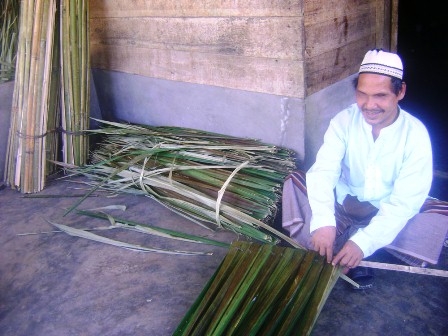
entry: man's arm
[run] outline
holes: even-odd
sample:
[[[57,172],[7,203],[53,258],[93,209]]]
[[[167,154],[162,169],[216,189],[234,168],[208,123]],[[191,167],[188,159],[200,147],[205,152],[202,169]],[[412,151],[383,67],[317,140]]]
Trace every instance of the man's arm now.
[[[312,212],[312,216],[310,226],[310,233],[312,233],[312,242],[314,250],[327,257],[327,261],[331,262],[333,255],[333,247],[336,235],[336,223],[334,215],[334,206],[335,200],[334,193],[334,189],[339,179],[341,172],[341,164],[345,151],[346,145],[344,140],[345,136],[344,119],[337,115],[330,123],[324,137],[324,142],[317,155],[315,163],[307,173],[306,179],[307,183],[308,197]]]

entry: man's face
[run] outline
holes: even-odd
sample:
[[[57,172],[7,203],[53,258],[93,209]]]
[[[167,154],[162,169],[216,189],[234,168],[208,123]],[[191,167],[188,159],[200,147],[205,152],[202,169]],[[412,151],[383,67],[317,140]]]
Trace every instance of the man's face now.
[[[390,125],[394,122],[398,114],[398,102],[404,97],[405,91],[405,85],[403,82],[403,88],[397,96],[392,90],[391,78],[383,75],[363,73],[359,75],[358,84],[356,90],[356,100],[358,105],[361,110],[366,122],[373,127],[373,132],[379,132],[381,129]]]

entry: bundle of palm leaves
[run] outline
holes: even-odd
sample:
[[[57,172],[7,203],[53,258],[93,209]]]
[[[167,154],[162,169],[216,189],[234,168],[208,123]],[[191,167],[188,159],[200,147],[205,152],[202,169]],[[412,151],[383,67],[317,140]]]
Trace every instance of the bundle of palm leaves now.
[[[327,298],[338,278],[339,270],[326,262],[323,257],[312,251],[268,245],[261,245],[245,242],[234,242],[217,270],[174,332],[173,336],[201,335],[309,335]]]
[[[100,188],[115,192],[124,192],[140,194],[149,196],[176,212],[203,226],[214,229],[223,227],[253,239],[271,244],[284,240],[295,246],[299,245],[272,227],[281,196],[282,183],[289,172],[295,168],[295,160],[292,152],[287,149],[261,143],[257,140],[245,139],[185,128],[167,127],[155,127],[100,121],[108,126],[94,132],[104,134],[104,140],[92,154],[92,164],[75,169],[75,172],[87,176],[93,180],[94,189]]]

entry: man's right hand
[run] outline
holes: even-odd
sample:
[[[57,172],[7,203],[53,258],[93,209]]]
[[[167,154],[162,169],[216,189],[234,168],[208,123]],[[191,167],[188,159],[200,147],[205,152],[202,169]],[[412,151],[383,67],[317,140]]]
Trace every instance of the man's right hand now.
[[[336,227],[332,226],[325,226],[315,230],[312,236],[312,240],[311,240],[314,250],[318,252],[322,256],[327,256],[327,262],[330,263],[333,258],[333,246],[335,241],[336,235]]]

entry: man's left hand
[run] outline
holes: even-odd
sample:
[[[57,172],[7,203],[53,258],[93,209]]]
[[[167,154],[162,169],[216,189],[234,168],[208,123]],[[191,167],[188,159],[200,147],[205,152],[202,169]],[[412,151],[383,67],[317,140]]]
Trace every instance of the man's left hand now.
[[[357,267],[364,256],[363,252],[357,244],[350,240],[348,240],[338,254],[334,257],[332,263],[334,267],[338,264],[345,267],[350,268]]]

